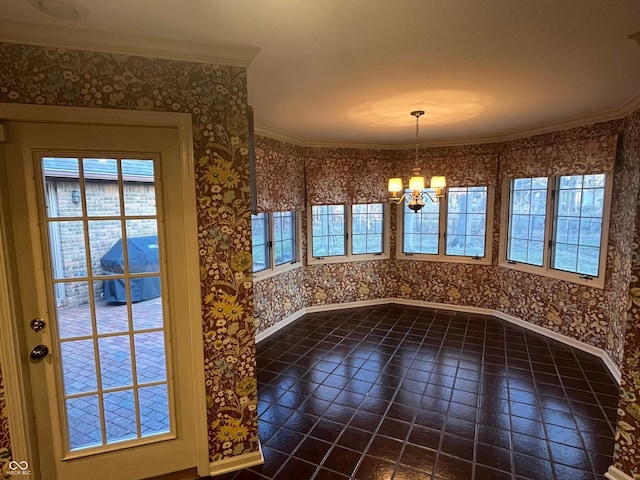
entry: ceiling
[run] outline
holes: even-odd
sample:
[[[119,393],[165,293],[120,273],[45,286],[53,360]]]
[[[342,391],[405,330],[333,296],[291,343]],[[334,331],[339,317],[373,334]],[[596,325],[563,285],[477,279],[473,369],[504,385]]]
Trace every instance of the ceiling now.
[[[164,45],[192,43],[212,52],[227,52],[232,64],[234,55],[249,65],[249,101],[254,107],[257,132],[305,145],[336,144],[392,146],[412,144],[415,137],[415,120],[409,113],[416,109],[427,110],[420,122],[420,143],[458,143],[498,140],[620,117],[640,107],[640,45],[626,37],[640,30],[640,0],[623,0],[315,0],[0,0],[0,20],[35,24],[40,39],[69,28],[101,32],[88,38],[126,42],[130,38],[152,37]],[[76,11],[78,19],[60,19],[40,11],[38,4],[63,14]],[[133,53],[137,41],[128,42]]]

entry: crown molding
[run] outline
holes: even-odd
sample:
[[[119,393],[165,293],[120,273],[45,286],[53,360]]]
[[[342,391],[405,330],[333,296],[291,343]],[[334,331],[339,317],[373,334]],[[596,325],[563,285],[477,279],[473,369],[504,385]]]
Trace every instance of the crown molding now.
[[[372,149],[383,150],[396,150],[404,148],[404,145],[384,144],[370,144],[350,142],[336,142],[317,140],[309,140],[291,135],[285,133],[281,131],[269,128],[265,126],[256,124],[254,127],[255,134],[298,146],[303,147],[348,148]],[[415,149],[415,144],[411,147]]]
[[[502,134],[470,137],[464,137],[447,139],[421,143],[421,148],[452,146],[485,144],[505,142],[514,140],[593,124],[621,119],[640,109],[640,94],[637,94],[619,107],[595,114],[584,115],[570,120],[539,125],[525,129],[508,132]],[[255,133],[270,138],[303,147],[319,147],[352,148],[387,150],[415,149],[415,144],[376,144],[344,143],[325,141],[315,141],[289,135],[260,125],[255,125]]]
[[[4,20],[0,20],[0,42],[101,52],[114,54],[131,55],[162,59],[219,65],[235,66],[249,68],[260,49],[257,47],[215,44],[133,34],[120,34],[116,35],[112,33],[46,24],[37,24]]]

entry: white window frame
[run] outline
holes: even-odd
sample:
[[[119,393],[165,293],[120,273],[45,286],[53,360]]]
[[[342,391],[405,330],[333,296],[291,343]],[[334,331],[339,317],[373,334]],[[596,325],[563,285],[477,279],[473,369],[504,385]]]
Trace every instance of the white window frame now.
[[[509,226],[511,183],[515,178],[504,178],[502,186],[499,255],[498,265],[501,267],[561,280],[597,288],[603,289],[605,285],[607,255],[613,178],[613,174],[607,173],[605,177],[604,198],[599,265],[599,276],[591,277],[580,274],[551,268],[551,262],[552,240],[554,236],[556,219],[556,191],[560,176],[569,176],[573,174],[546,176],[548,180],[547,187],[547,204],[545,222],[545,232],[543,258],[543,266],[515,262],[507,259],[507,250]],[[576,175],[588,175],[591,173],[575,174]]]
[[[294,241],[295,249],[294,261],[275,266],[274,231],[275,224],[272,212],[267,213],[268,233],[267,246],[269,253],[269,266],[263,270],[253,273],[253,277],[256,281],[261,280],[293,270],[302,267],[301,256],[301,240],[302,236],[301,219],[301,215],[299,211],[293,211],[295,224],[295,237]],[[292,212],[292,210],[284,210],[276,213]]]
[[[383,208],[383,252],[374,254],[352,254],[352,204],[350,203],[337,203],[331,205],[343,205],[345,209],[345,246],[346,254],[323,257],[313,257],[313,240],[312,209],[313,205],[307,206],[307,238],[308,242],[307,255],[307,261],[309,265],[342,263],[375,260],[384,260],[390,258],[390,214],[389,205],[385,202],[362,202],[357,205],[374,204],[382,204]]]
[[[449,193],[448,188],[445,193],[445,197],[439,201],[439,219],[438,250],[438,254],[412,253],[406,253],[403,251],[404,247],[404,211],[405,207],[404,203],[397,204],[397,225],[396,258],[407,260],[426,261],[456,263],[465,263],[479,265],[491,265],[492,261],[493,243],[493,225],[495,188],[491,185],[474,185],[469,187],[487,187],[487,205],[485,235],[485,249],[484,256],[480,257],[471,256],[451,255],[446,255],[446,245],[448,206],[448,197]]]

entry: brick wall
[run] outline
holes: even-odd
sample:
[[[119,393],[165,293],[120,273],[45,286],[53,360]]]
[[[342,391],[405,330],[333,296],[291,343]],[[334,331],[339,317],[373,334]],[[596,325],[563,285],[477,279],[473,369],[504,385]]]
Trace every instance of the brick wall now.
[[[73,278],[87,275],[87,261],[82,221],[62,221],[51,224],[51,228],[59,232],[59,246],[60,258],[57,278]],[[107,219],[88,221],[90,266],[94,274],[101,274],[100,259],[122,236],[120,220]],[[88,216],[120,216],[120,201],[116,182],[86,180],[84,186]],[[125,212],[127,216],[155,214],[155,196],[154,185],[149,183],[136,183],[126,182],[123,187],[125,202]],[[49,179],[57,210],[56,217],[82,216],[82,202],[73,203],[73,192],[81,190],[77,181],[70,180]],[[65,284],[65,306],[78,306],[88,302],[88,286],[86,282],[75,282],[70,284]],[[157,234],[156,220],[135,219],[126,221],[126,231],[128,238]],[[95,281],[94,289],[97,299],[102,295],[102,281]],[[50,236],[55,237],[54,233],[50,231]]]

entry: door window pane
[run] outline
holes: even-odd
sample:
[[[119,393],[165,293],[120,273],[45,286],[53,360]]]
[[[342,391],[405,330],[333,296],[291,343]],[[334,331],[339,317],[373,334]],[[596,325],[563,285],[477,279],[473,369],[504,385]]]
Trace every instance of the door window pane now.
[[[47,218],[74,217],[79,217],[83,215],[82,209],[83,201],[83,197],[79,180],[80,176],[78,158],[73,158],[44,157],[42,160],[42,171],[45,184],[45,199]]]
[[[97,384],[94,345],[93,340],[79,340],[75,341],[68,341],[62,342],[60,346],[61,352],[61,359],[63,375],[64,389],[65,394],[69,395],[81,393],[93,392],[97,390]]]
[[[120,195],[118,181],[118,163],[116,159],[96,158],[85,158],[82,163],[83,167],[84,187],[84,199],[86,202],[88,216],[120,216]]]
[[[91,265],[94,276],[107,275],[111,275],[115,273],[123,273],[124,270],[119,268],[115,271],[111,268],[110,251],[122,237],[122,226],[120,220],[91,220],[87,222],[88,228],[91,258]],[[105,256],[105,267],[102,266],[102,261]]]
[[[53,284],[55,292],[62,291],[62,296],[57,298],[57,306],[56,310],[58,326],[59,339],[67,339],[77,337],[83,337],[92,335],[92,317],[91,306],[89,301],[90,295],[89,286],[88,282],[63,282]]]
[[[140,417],[141,431],[142,435],[150,435],[164,433],[170,431],[169,410],[167,401],[168,395],[166,384],[147,387],[143,387],[138,390],[140,409]]]
[[[128,386],[133,384],[130,342],[130,335],[119,335],[99,339],[99,355],[101,364],[110,367],[101,369],[102,387],[104,389],[119,387]]]
[[[136,362],[137,382],[141,383],[161,382],[166,380],[166,366],[164,361],[158,361],[158,359],[164,359],[164,335],[162,331],[143,333],[134,335]]]
[[[154,178],[155,168],[153,160],[122,159],[121,163],[125,212],[127,216],[138,216],[149,215],[153,216],[157,214],[156,201],[156,195],[154,183]]]
[[[124,390],[103,394],[105,422],[107,441],[120,441],[130,439],[135,439],[137,435],[136,422],[136,411],[135,400],[133,390]]]
[[[48,226],[49,233],[54,229],[57,233],[57,239],[50,235],[50,250],[55,249],[55,255],[51,255],[52,261],[52,268],[54,279],[67,279],[87,276],[87,260],[86,256],[84,222],[80,221],[51,221]],[[58,258],[60,262],[58,265]]]
[[[70,446],[70,450],[102,445],[102,431],[100,421],[100,412],[97,395],[92,395],[73,398],[68,399],[65,404],[67,415],[67,430]]]

